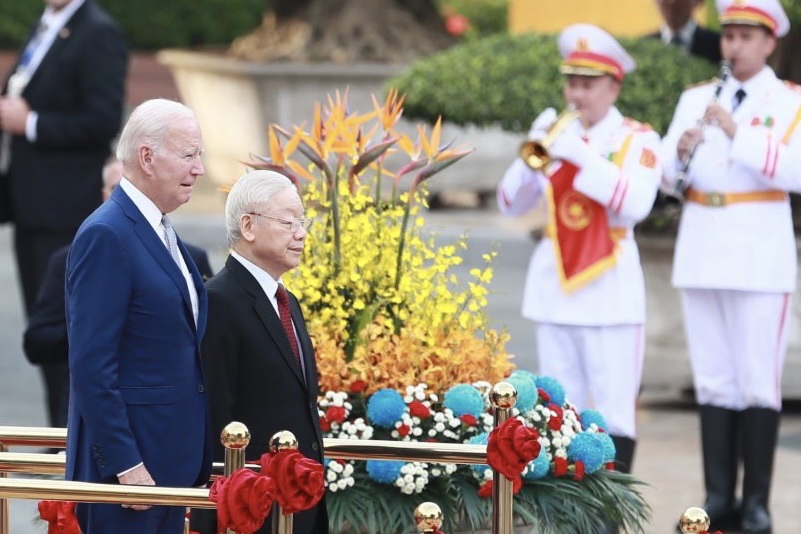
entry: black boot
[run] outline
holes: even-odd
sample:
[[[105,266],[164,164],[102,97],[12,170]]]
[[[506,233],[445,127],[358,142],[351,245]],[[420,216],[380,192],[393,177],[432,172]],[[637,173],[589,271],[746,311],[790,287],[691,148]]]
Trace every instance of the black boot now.
[[[737,480],[739,443],[738,422],[740,418],[740,412],[710,405],[699,406],[704,474],[706,497],[704,507],[710,518],[710,532],[721,530],[725,532],[729,530],[740,530],[740,519],[735,494]]]
[[[633,463],[633,459],[636,446],[636,440],[627,437],[610,435],[616,448],[615,469],[620,472],[625,473],[630,473]]]
[[[742,526],[746,534],[772,534],[772,523],[768,509],[774,457],[777,441],[780,416],[779,412],[766,408],[750,408],[741,412],[741,427],[742,453],[744,465],[742,516]]]

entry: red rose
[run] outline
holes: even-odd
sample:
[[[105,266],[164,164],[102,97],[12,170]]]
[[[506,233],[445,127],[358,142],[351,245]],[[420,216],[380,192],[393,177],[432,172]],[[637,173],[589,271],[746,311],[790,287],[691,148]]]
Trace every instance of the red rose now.
[[[412,428],[408,425],[402,424],[397,428],[397,430],[400,436],[404,437],[408,436]]]
[[[331,427],[330,423],[326,417],[325,415],[324,415],[320,417],[320,422],[321,428],[323,432],[327,432],[330,431]]]
[[[547,406],[554,414],[549,418],[548,423],[549,428],[555,431],[557,431],[561,429],[563,422],[563,412],[562,408],[555,404],[552,403]]]
[[[575,480],[580,481],[584,478],[585,472],[585,465],[583,461],[579,460],[575,462],[575,471],[574,476]]]
[[[561,457],[554,457],[554,472],[557,477],[564,476],[568,471],[568,464],[566,459]]]
[[[344,407],[340,406],[330,406],[326,411],[325,415],[327,419],[331,422],[341,423],[345,421],[346,417],[346,411]]]
[[[511,480],[518,478],[527,464],[538,457],[541,447],[538,441],[538,433],[535,429],[524,426],[519,418],[512,418],[507,420],[490,433],[487,446],[487,464]]]
[[[274,481],[275,499],[281,506],[285,515],[307,510],[315,506],[323,496],[325,491],[324,468],[320,463],[305,457],[298,451],[287,449],[274,454],[263,454],[261,460],[261,472],[268,475]]]
[[[41,518],[49,523],[48,530],[48,534],[80,534],[80,527],[74,514],[75,502],[55,501],[40,501],[38,504],[38,510]]]
[[[550,401],[550,397],[547,392],[543,389],[542,388],[538,388],[537,390],[539,398],[544,402],[547,403],[551,402]]]
[[[477,419],[471,414],[465,414],[459,417],[459,419],[465,424],[469,426],[476,426],[478,423]]]
[[[251,534],[257,531],[263,524],[272,507],[274,486],[272,480],[268,477],[257,474],[245,468],[236,470],[230,477],[216,479],[210,490],[209,499],[217,504],[218,526],[244,534]]]
[[[431,412],[429,408],[424,404],[420,401],[415,400],[408,404],[410,415],[421,419],[425,419],[431,416]]]
[[[358,379],[356,380],[350,384],[350,391],[353,393],[361,393],[365,389],[367,385],[365,381]]]

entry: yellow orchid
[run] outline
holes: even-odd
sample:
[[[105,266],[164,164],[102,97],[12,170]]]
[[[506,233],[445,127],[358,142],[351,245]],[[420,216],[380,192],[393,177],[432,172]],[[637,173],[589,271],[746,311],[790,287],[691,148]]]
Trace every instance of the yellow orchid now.
[[[343,390],[356,379],[368,382],[370,390],[425,382],[435,391],[443,391],[455,383],[502,379],[513,367],[504,348],[508,335],[490,329],[484,312],[495,252],[485,254],[485,265],[472,269],[468,280],[459,280],[452,270],[461,263],[466,237],[454,245],[438,246],[433,235],[424,234],[424,219],[419,211],[425,200],[416,185],[470,152],[441,145],[442,120],[438,120],[430,132],[420,126],[417,140],[393,131],[403,111],[403,97],[391,90],[382,105],[374,98],[372,111],[351,114],[347,106],[347,92],[328,97],[325,107],[316,104],[308,130],[299,125],[290,130],[274,125],[269,132],[270,157],[257,159],[257,165],[304,179],[300,185],[308,216],[322,220],[307,236],[306,256],[300,267],[292,272],[287,281],[302,302],[310,332],[315,342],[323,390]],[[414,173],[412,190],[399,192],[397,179]],[[380,190],[383,175],[396,178],[389,198]],[[393,150],[409,158],[405,163],[385,158]]]

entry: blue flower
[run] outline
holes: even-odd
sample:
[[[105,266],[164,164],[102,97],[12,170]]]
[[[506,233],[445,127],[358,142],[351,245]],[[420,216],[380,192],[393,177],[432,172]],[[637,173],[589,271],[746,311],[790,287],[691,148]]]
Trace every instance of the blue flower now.
[[[483,412],[485,407],[483,398],[479,390],[469,384],[459,384],[452,387],[445,392],[443,406],[451,410],[457,418],[468,413],[478,419]]]
[[[393,428],[395,423],[401,420],[401,418],[406,409],[406,405],[400,393],[392,389],[385,388],[377,391],[368,400],[366,415],[374,425],[388,429]]]
[[[504,380],[515,387],[518,395],[515,407],[522,412],[524,412],[532,409],[537,400],[538,396],[534,379],[532,373],[524,373],[516,371]]]
[[[595,424],[599,429],[607,430],[606,422],[603,416],[599,411],[591,409],[581,411],[580,417],[580,421],[583,429],[589,429],[592,424]]]
[[[587,432],[583,432],[576,435],[571,442],[567,449],[568,459],[574,461],[583,461],[586,473],[592,473],[599,470],[604,464],[605,448],[603,442],[598,438],[599,434]]]
[[[526,473],[522,477],[531,480],[543,478],[548,475],[550,468],[550,461],[545,447],[542,447],[537,458],[528,464]]]
[[[397,479],[400,475],[402,467],[405,465],[404,462],[398,461],[374,460],[367,460],[366,465],[366,470],[371,479],[379,483],[386,484],[394,484]]]
[[[565,393],[563,388],[559,382],[554,378],[543,376],[538,376],[536,379],[536,387],[543,390],[550,398],[550,402],[562,406],[565,402]]]
[[[597,433],[596,435],[598,439],[600,439],[603,445],[604,449],[604,462],[614,462],[616,455],[616,448],[614,443],[610,435],[606,433]]]
[[[484,432],[468,439],[465,443],[469,444],[480,445],[486,445],[488,442],[489,432]],[[475,464],[471,465],[471,469],[478,475],[483,478],[485,471],[490,467],[485,464]]]

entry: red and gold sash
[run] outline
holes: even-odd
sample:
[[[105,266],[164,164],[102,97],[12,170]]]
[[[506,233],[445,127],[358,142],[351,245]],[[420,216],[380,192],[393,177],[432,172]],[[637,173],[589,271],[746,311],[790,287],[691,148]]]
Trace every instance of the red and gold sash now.
[[[573,183],[579,168],[563,160],[560,167],[549,177],[551,186],[547,192],[549,215],[547,234],[551,237],[554,247],[561,285],[564,292],[571,293],[597,278],[616,264],[617,240],[610,230],[606,207],[575,190]],[[629,135],[625,140],[621,148],[613,157],[613,162],[620,167],[624,160],[633,136]]]

